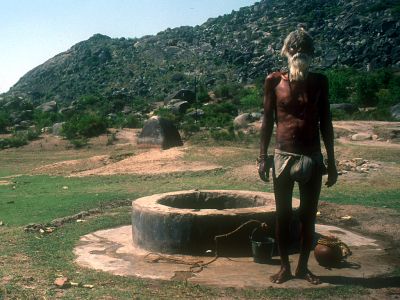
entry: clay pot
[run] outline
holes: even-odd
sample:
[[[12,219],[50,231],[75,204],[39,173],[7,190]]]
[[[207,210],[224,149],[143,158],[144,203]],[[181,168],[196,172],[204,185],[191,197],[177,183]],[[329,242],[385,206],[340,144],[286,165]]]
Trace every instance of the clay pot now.
[[[318,263],[322,266],[327,267],[331,267],[338,266],[342,260],[343,256],[342,255],[342,251],[340,247],[335,245],[333,246],[328,246],[320,244],[317,244],[317,245],[314,250],[314,255]]]

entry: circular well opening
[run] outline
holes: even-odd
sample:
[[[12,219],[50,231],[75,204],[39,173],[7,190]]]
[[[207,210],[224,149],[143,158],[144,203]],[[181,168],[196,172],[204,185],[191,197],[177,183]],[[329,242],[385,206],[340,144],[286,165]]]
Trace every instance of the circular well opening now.
[[[208,192],[198,192],[196,193],[184,194],[167,196],[163,198],[158,201],[159,204],[174,208],[185,209],[195,209],[193,210],[212,209],[220,210],[229,209],[234,209],[245,208],[260,207],[266,205],[265,200],[257,197],[252,198],[234,195],[225,194]]]

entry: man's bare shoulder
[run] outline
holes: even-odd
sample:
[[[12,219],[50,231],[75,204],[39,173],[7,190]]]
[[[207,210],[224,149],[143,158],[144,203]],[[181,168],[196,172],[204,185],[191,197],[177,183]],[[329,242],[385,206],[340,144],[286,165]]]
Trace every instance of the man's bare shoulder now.
[[[279,79],[280,81],[282,74],[283,76],[283,73],[279,71],[277,71],[272,73],[271,73],[266,76],[266,81],[275,81]]]
[[[283,72],[277,72],[279,71],[271,73],[270,74],[266,76],[265,81],[265,86],[269,88],[275,88],[279,83],[282,77]]]

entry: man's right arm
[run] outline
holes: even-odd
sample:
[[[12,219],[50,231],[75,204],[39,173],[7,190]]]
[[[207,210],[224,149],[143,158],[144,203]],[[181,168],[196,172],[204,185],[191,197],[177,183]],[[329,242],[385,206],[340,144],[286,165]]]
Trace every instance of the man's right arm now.
[[[275,92],[275,88],[280,79],[280,74],[273,73],[266,77],[264,85],[264,101],[263,99],[264,115],[262,121],[260,136],[260,145],[259,168],[259,174],[260,178],[264,181],[269,181],[268,177],[269,167],[267,157],[268,159],[268,148],[271,138],[273,130],[274,120],[275,103],[276,99]]]

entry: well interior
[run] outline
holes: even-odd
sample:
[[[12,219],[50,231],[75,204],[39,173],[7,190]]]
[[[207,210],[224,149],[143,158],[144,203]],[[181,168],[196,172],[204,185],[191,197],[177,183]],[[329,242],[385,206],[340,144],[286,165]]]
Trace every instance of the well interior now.
[[[194,209],[198,210],[203,209],[217,209],[215,210],[234,209],[260,207],[265,205],[269,205],[272,203],[266,203],[267,199],[261,198],[256,198],[241,196],[234,196],[227,194],[216,193],[206,192],[198,192],[200,193],[184,194],[179,194],[175,195],[167,196],[163,198],[158,201],[159,204],[175,208],[184,209]]]

